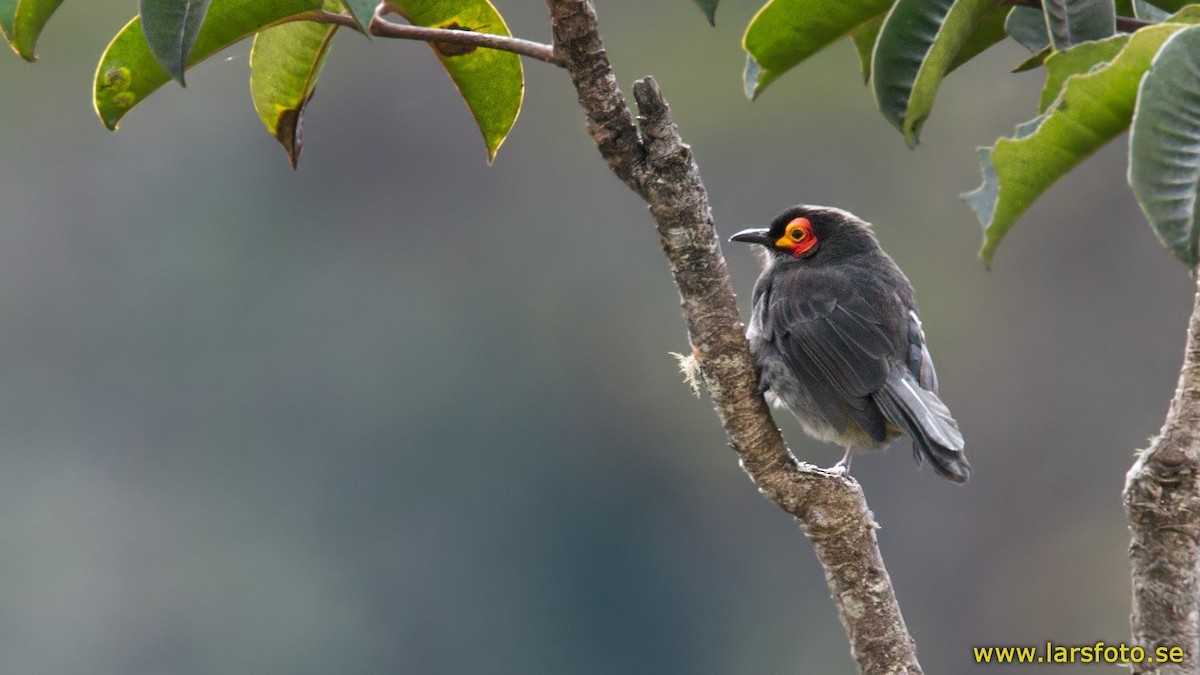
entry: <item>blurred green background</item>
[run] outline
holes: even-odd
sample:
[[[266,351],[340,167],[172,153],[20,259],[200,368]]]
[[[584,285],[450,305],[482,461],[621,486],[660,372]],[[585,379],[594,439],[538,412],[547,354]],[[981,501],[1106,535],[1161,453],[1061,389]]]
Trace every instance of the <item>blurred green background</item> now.
[[[789,517],[761,498],[736,465],[707,399],[692,398],[667,352],[687,350],[676,296],[647,211],[597,157],[565,73],[530,62],[524,114],[492,168],[464,106],[425,45],[340,35],[305,121],[307,145],[297,174],[255,116],[248,95],[247,43],[210,60],[133,111],[114,136],[95,119],[88,99],[96,60],[136,2],[66,3],[45,32],[36,65],[0,57],[0,673],[854,673],[847,644],[811,549]],[[1128,640],[1127,534],[1119,494],[1134,450],[1159,428],[1179,369],[1192,289],[1187,273],[1156,241],[1125,186],[1123,138],[1080,167],[1038,202],[1004,242],[990,273],[979,262],[980,229],[957,195],[980,181],[975,150],[1033,114],[1041,74],[1008,75],[1024,51],[1005,45],[950,76],[915,153],[875,110],[849,43],[836,45],[778,82],[752,105],[742,96],[740,33],[759,2],[726,0],[713,31],[691,2],[601,1],[597,9],[621,84],[654,73],[701,165],[721,234],[762,223],[793,202],[841,205],[867,219],[915,284],[946,399],[966,433],[974,479],[962,489],[915,467],[905,444],[853,464],[882,528],[878,535],[907,621],[929,673],[972,671],[971,645],[1116,642]],[[545,7],[539,2],[498,2],[518,36],[548,40]],[[841,451],[809,440],[782,414],[783,429],[798,456],[828,466]],[[726,247],[743,304],[759,269],[747,247]]]

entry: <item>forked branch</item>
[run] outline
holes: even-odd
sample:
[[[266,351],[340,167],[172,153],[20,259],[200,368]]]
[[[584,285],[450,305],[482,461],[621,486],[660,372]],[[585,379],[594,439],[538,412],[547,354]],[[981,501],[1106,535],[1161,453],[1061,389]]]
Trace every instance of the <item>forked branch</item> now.
[[[586,0],[548,0],[553,28],[555,56],[566,67],[577,90],[593,140],[617,176],[645,200],[657,224],[661,242],[679,291],[690,342],[730,444],[744,469],[765,497],[795,517],[815,548],[861,673],[917,674],[922,672],[885,568],[874,532],[877,526],[857,482],[796,461],[789,452],[762,396],[757,393],[757,379],[699,170],[689,147],[682,141],[657,84],[650,77],[636,82],[633,90],[640,114],[636,124],[619,88],[603,48],[592,3]]]
[[[751,358],[703,183],[689,146],[683,143],[659,88],[651,77],[636,82],[633,90],[640,115],[635,122],[604,51],[593,6],[589,0],[548,0],[554,37],[554,46],[508,37],[448,28],[430,28],[391,23],[384,18],[391,6],[382,2],[369,28],[377,36],[471,45],[513,52],[566,68],[572,79],[593,141],[616,175],[648,203],[680,294],[691,345],[728,438],[745,471],[765,497],[796,518],[816,551],[861,673],[920,675],[921,669],[880,553],[874,531],[877,527],[857,481],[794,460],[757,389],[756,369]],[[350,16],[320,11],[295,18],[356,27]]]

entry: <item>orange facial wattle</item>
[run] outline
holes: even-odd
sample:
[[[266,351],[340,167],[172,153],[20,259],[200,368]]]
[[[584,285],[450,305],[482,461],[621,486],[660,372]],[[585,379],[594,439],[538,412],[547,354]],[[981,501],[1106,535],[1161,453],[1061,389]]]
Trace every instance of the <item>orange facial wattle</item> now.
[[[776,240],[775,245],[778,248],[791,251],[793,256],[798,258],[814,248],[818,242],[817,238],[813,232],[812,223],[807,218],[799,217],[789,222],[784,231],[783,236]]]

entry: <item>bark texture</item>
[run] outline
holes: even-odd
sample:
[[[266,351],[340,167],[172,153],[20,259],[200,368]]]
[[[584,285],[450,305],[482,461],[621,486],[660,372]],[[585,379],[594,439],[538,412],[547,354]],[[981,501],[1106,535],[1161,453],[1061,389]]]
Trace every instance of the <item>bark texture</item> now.
[[[1183,664],[1134,664],[1133,674],[1181,675],[1200,672],[1197,652],[1200,647],[1200,616],[1198,566],[1200,559],[1200,484],[1196,481],[1200,460],[1200,292],[1190,320],[1183,369],[1162,430],[1149,449],[1142,451],[1127,475],[1123,497],[1132,533],[1131,550],[1133,601],[1131,620],[1133,643],[1144,648],[1150,658],[1158,647],[1182,647],[1185,653]]]
[[[915,646],[904,623],[874,535],[877,527],[857,481],[797,462],[789,452],[762,396],[757,394],[757,378],[700,174],[689,147],[682,142],[659,88],[650,77],[636,82],[633,90],[640,114],[636,124],[606,57],[591,2],[584,0],[548,0],[552,21],[556,61],[568,69],[586,115],[588,131],[615,174],[646,201],[653,216],[678,290],[692,348],[730,443],[744,469],[763,495],[796,518],[817,553],[861,673],[919,675]]]

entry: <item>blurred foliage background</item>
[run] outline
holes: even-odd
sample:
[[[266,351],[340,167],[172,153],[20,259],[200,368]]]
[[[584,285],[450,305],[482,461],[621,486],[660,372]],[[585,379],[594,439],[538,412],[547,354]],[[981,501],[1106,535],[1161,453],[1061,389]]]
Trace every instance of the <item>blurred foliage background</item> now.
[[[109,38],[137,11],[134,3],[100,0],[60,10],[41,39],[39,64],[0,58],[0,537],[0,671],[7,673],[852,673],[854,668],[819,566],[791,519],[761,498],[736,465],[708,401],[690,396],[667,352],[687,350],[676,298],[648,213],[596,155],[564,72],[530,62],[524,115],[492,168],[466,110],[425,45],[340,34],[306,119],[306,150],[296,174],[251,109],[244,44],[190,72],[186,91],[170,84],[131,114],[116,135],[105,131],[88,104],[94,65]],[[971,671],[971,645],[1118,642],[1128,640],[1127,536],[1119,493],[1133,453],[1161,424],[1181,359],[1193,283],[1149,231],[1124,182],[1124,136],[1062,181],[1012,231],[989,273],[977,259],[981,231],[957,194],[979,184],[975,150],[1032,115],[1041,74],[1007,74],[1026,54],[1006,44],[948,79],[916,153],[873,108],[850,44],[839,44],[785,77],[752,105],[742,96],[740,32],[759,2],[727,0],[711,30],[691,2],[601,1],[597,9],[621,84],[654,73],[701,165],[722,235],[763,223],[795,201],[839,205],[869,220],[915,284],[945,397],[967,436],[974,479],[962,489],[914,467],[906,443],[853,464],[881,526],[880,545],[928,672]],[[516,35],[549,40],[542,3],[499,2]],[[828,466],[841,451],[807,439],[789,416],[778,419],[798,456]],[[747,247],[727,246],[734,281],[745,302],[759,267]]]

